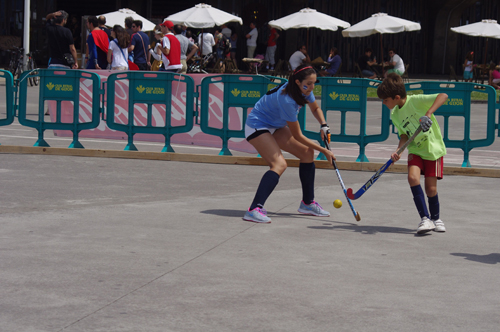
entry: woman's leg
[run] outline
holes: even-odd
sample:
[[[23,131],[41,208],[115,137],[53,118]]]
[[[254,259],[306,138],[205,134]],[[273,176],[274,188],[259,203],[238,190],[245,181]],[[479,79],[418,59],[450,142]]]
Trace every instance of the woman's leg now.
[[[278,130],[273,134],[279,147],[283,150],[290,153],[300,159],[299,172],[299,177],[301,182],[303,195],[301,204],[299,208],[299,212],[318,216],[330,216],[329,212],[323,210],[319,204],[314,201],[315,166],[314,161],[314,149],[310,148],[299,142],[293,137],[288,127],[285,127]]]
[[[263,207],[266,201],[278,183],[281,175],[286,170],[286,162],[276,141],[268,131],[250,140],[249,143],[253,145],[262,157],[268,164],[271,168],[262,177],[251,205],[248,211],[243,218],[245,220],[264,223],[269,223],[271,220],[267,216]]]

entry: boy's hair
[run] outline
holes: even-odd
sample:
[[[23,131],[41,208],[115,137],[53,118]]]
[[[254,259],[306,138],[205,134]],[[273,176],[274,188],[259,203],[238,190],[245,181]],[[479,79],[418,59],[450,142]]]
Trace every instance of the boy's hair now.
[[[402,98],[406,98],[406,92],[404,83],[402,78],[398,74],[394,73],[390,73],[382,82],[377,89],[377,94],[380,99],[385,99],[390,98],[394,99],[398,94]]]
[[[366,54],[368,52],[373,53],[373,52],[372,48],[368,47],[366,49],[365,47],[364,53]]]

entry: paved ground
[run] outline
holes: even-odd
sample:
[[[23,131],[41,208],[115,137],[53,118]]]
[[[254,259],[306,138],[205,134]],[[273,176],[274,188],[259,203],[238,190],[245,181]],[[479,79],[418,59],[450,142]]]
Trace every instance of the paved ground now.
[[[0,331],[353,331],[496,331],[499,325],[500,289],[498,285],[500,262],[498,215],[496,203],[500,178],[448,176],[438,184],[443,218],[448,232],[416,236],[415,229],[419,220],[404,174],[387,173],[360,199],[353,202],[362,219],[357,223],[346,203],[333,169],[317,169],[316,199],[333,214],[328,219],[298,215],[297,210],[301,194],[297,168],[288,168],[266,206],[273,221],[270,225],[257,225],[240,219],[251,200],[258,182],[267,168],[260,166],[222,165],[161,161],[12,154],[0,154]],[[33,146],[35,133],[15,124],[0,130],[0,144]],[[359,188],[372,174],[368,172],[341,171],[347,187]],[[498,167],[498,140],[494,146],[482,149],[488,167]],[[88,148],[111,148],[119,143],[88,140],[84,145]],[[181,152],[217,154],[218,149],[204,149],[175,146]],[[373,157],[385,161],[389,143],[372,149]],[[162,144],[138,144],[139,149],[160,151]],[[351,150],[339,148],[338,160],[353,158]],[[50,145],[67,147],[70,141],[49,138]],[[334,199],[342,199],[344,206],[337,210],[331,206]]]

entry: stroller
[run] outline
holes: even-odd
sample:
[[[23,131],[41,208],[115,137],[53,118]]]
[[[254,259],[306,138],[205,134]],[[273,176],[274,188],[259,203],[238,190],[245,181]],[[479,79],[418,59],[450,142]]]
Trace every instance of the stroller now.
[[[189,64],[187,69],[187,73],[203,73],[207,74],[207,70],[213,66],[217,58],[217,54],[214,52],[201,57],[193,57],[193,61]]]

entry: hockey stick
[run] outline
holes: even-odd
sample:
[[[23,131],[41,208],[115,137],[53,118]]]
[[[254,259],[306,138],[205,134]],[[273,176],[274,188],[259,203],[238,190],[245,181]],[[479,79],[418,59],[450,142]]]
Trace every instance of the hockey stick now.
[[[355,193],[354,194],[352,188],[347,189],[347,195],[350,199],[355,200],[362,196],[378,179],[392,164],[394,160],[390,159]],[[396,151],[399,156],[423,129],[420,125],[415,132],[407,141],[407,142]]]
[[[355,210],[352,203],[347,194],[347,192],[344,183],[342,179],[336,163],[334,159],[332,159],[332,164],[336,172],[339,181],[342,188],[347,201],[349,204],[354,216],[357,221],[360,221],[361,219],[360,215]],[[330,147],[328,142],[328,138],[325,137],[324,142],[325,145],[328,150],[330,150]]]

